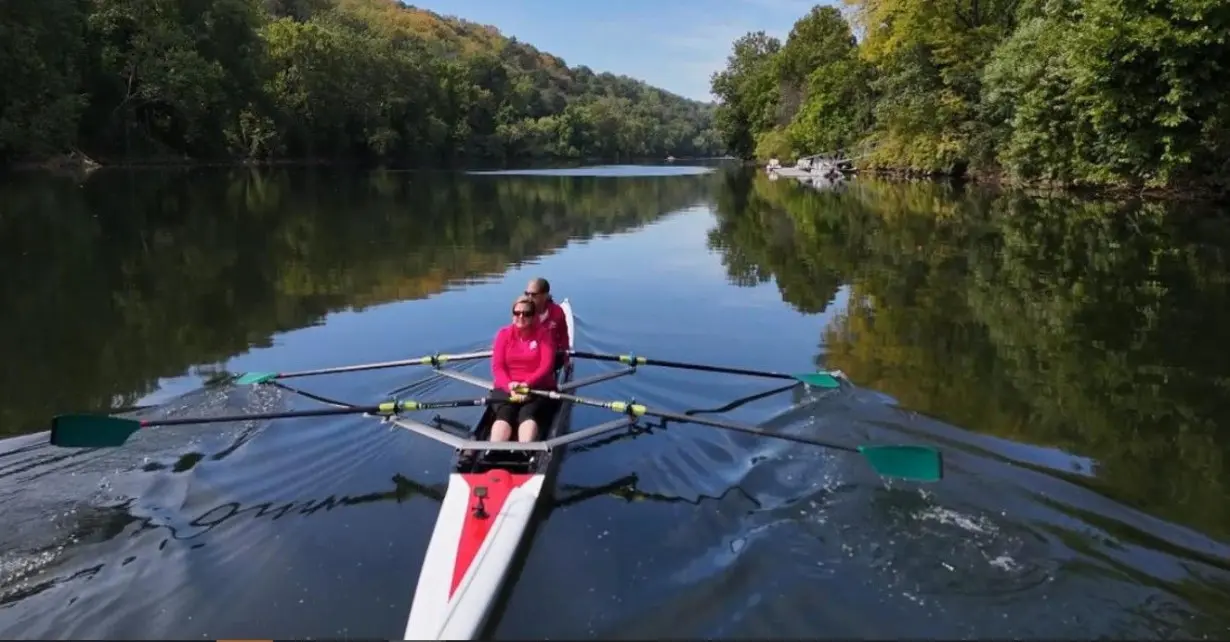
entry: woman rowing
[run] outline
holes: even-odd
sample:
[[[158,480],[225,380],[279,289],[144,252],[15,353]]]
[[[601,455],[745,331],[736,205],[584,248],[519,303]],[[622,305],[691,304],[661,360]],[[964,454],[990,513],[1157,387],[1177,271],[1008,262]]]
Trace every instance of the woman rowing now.
[[[510,441],[513,424],[517,426],[518,442],[530,442],[536,440],[540,421],[548,418],[555,402],[535,395],[524,396],[515,394],[518,387],[523,385],[540,390],[554,390],[556,386],[554,364],[556,351],[552,333],[538,320],[536,304],[530,297],[522,296],[515,301],[512,308],[512,323],[498,330],[493,343],[491,363],[495,389],[510,392],[511,399],[494,404],[496,419],[491,428],[490,439],[495,442]]]

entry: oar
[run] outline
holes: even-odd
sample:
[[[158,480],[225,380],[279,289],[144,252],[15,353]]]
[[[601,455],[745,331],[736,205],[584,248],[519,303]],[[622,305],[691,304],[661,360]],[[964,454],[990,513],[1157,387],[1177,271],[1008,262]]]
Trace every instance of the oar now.
[[[940,481],[943,475],[942,454],[934,448],[912,445],[864,445],[852,447],[792,435],[775,433],[751,426],[727,421],[700,417],[665,411],[654,410],[642,405],[624,402],[595,400],[553,391],[536,390],[520,387],[517,392],[533,394],[553,399],[602,408],[634,416],[653,416],[680,422],[690,422],[758,436],[778,439],[861,454],[874,470],[882,476],[903,478],[918,481]]]
[[[401,360],[344,366],[281,373],[277,372],[250,372],[239,375],[233,382],[237,385],[248,385],[265,383],[274,380],[319,375],[351,372],[417,365],[430,365],[435,367],[448,362],[465,361],[491,357],[491,350],[457,354],[438,354]]]
[[[721,414],[755,401],[792,389],[795,384],[789,384],[787,385],[751,395],[731,402],[721,407],[708,409],[696,409],[685,411],[684,414],[690,416],[700,414]]]
[[[585,352],[581,351],[571,351],[570,354],[575,357],[623,363],[631,366],[647,365],[690,370],[781,379],[793,379],[815,387],[824,388],[838,388],[840,384],[836,377],[827,372],[797,373],[792,374],[739,368],[679,362],[646,358],[631,354],[621,355]]]
[[[84,448],[113,447],[123,445],[132,434],[143,428],[159,426],[212,423],[370,413],[387,415],[410,411],[484,405],[491,401],[485,397],[478,399],[455,400],[430,402],[412,401],[391,401],[372,406],[335,408],[225,416],[176,418],[148,420],[129,419],[107,415],[83,414],[67,414],[53,417],[49,442],[54,446]]]

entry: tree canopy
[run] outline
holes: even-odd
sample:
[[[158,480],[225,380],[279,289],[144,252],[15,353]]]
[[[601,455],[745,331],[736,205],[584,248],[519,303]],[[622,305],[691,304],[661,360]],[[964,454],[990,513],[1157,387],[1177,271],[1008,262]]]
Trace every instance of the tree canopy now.
[[[721,99],[716,118],[722,138],[733,152],[744,157],[801,156],[843,149],[877,167],[941,173],[1002,173],[1015,180],[1074,185],[1126,185],[1143,187],[1226,186],[1230,160],[1230,85],[1222,81],[1230,63],[1230,4],[1220,0],[1169,0],[1165,2],[1091,0],[844,0],[850,19],[835,7],[817,6],[795,24],[785,44],[758,31],[735,41],[726,69],[712,76],[712,89]]]
[[[385,0],[6,0],[0,8],[0,163],[41,158],[76,149],[103,159],[269,159],[288,158],[409,160],[427,162],[545,156],[562,157],[712,156],[722,151],[713,123],[713,105],[689,100],[630,78],[577,67],[488,27]]]

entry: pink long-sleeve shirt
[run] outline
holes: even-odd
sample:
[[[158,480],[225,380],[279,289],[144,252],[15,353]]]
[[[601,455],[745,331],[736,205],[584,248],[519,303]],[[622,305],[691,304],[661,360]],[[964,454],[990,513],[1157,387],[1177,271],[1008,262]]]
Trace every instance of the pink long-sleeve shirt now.
[[[500,390],[506,390],[510,382],[526,382],[532,388],[543,390],[554,390],[556,386],[553,368],[556,348],[553,344],[552,332],[540,324],[535,324],[532,328],[524,331],[518,329],[513,325],[504,326],[495,337],[492,350],[492,371],[495,387]]]

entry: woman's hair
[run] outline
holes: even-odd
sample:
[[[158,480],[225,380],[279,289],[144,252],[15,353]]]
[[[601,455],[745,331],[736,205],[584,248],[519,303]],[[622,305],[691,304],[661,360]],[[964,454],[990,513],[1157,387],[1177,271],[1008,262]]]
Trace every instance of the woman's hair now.
[[[532,315],[537,313],[536,307],[532,299],[523,295],[519,295],[512,305],[511,311],[515,312],[518,305],[523,305],[528,307],[531,314]]]

